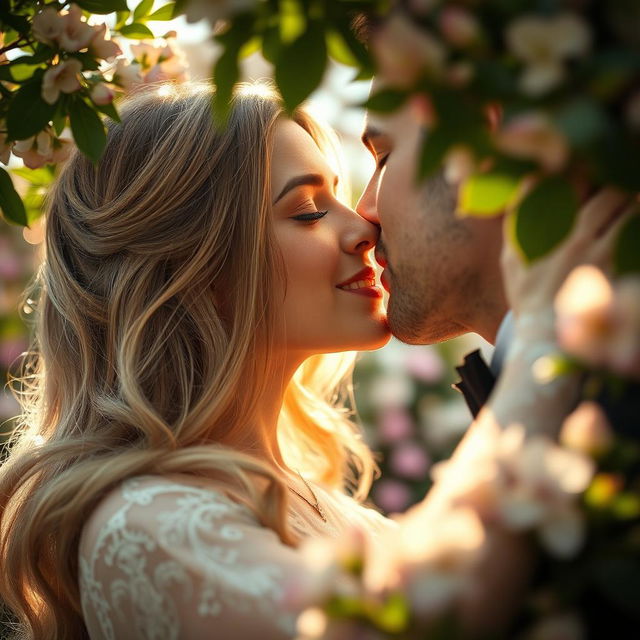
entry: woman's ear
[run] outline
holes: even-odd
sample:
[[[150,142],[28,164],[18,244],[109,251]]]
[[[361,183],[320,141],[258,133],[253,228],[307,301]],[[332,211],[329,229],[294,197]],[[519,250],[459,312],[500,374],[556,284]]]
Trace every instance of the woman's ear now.
[[[503,116],[503,109],[501,104],[496,102],[490,102],[485,107],[485,116],[491,132],[494,133],[497,131]]]

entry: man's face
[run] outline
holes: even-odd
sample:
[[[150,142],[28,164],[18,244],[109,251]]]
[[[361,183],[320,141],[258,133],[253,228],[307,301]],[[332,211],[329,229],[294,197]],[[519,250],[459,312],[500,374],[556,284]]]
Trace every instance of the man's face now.
[[[457,186],[446,181],[442,170],[421,185],[416,184],[417,161],[425,129],[419,106],[410,101],[400,110],[388,115],[368,114],[363,141],[376,160],[376,169],[357,206],[358,214],[381,226],[382,233],[376,249],[376,257],[384,267],[383,282],[390,292],[388,315],[391,331],[402,341],[415,344],[427,344],[442,341],[473,330],[492,342],[506,309],[499,265],[501,242],[501,220],[460,219],[456,216]],[[373,94],[380,88],[374,79]]]

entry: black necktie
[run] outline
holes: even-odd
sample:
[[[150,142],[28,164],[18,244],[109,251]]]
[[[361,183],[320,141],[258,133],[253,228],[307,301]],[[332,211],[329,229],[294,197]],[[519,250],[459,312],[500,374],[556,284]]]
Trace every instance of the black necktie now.
[[[461,377],[460,381],[451,385],[461,392],[474,418],[476,417],[482,407],[486,402],[494,386],[496,378],[495,377],[482,357],[478,349],[465,356],[463,365],[455,369]]]

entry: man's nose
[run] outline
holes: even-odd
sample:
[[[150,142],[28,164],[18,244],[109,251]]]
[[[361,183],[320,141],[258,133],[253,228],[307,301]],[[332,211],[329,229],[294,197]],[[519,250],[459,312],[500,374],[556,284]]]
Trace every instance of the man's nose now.
[[[380,226],[380,223],[377,210],[377,186],[374,180],[370,180],[356,205],[356,211],[361,217],[375,225]]]

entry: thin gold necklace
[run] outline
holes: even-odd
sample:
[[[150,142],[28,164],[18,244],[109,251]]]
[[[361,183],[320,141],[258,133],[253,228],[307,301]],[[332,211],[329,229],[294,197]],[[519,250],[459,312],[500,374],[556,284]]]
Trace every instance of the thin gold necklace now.
[[[293,487],[289,486],[289,489],[295,493],[317,511],[320,516],[325,523],[328,522],[324,511],[319,503],[317,498],[310,485],[301,474],[298,469],[296,470],[299,476],[311,493],[316,504],[314,504],[308,500],[305,496],[300,493]]]

